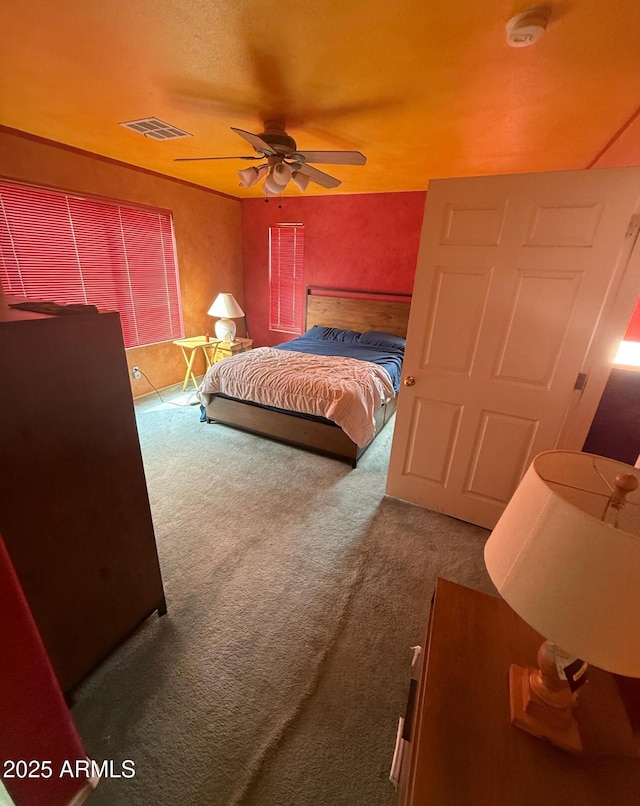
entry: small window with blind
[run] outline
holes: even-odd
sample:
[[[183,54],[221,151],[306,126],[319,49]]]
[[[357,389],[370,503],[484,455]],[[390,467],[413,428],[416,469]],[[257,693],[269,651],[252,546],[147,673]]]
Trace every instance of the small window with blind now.
[[[304,228],[302,224],[280,224],[269,229],[269,271],[270,293],[270,311],[269,326],[270,330],[298,335],[303,332],[304,306],[303,280],[304,240]]]
[[[0,183],[0,281],[5,294],[66,304],[72,303],[93,304],[101,310],[120,312],[125,348],[131,348],[175,339],[184,336],[180,301],[178,272],[171,214],[167,211],[129,206],[112,201],[79,197],[75,195],[32,187]]]

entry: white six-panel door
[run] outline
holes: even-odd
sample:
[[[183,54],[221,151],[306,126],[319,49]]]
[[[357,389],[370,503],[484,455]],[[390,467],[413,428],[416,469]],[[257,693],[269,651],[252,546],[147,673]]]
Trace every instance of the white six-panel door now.
[[[574,389],[598,325],[607,314],[625,272],[638,230],[628,225],[640,202],[640,169],[617,169],[432,181],[428,190],[407,342],[402,388],[400,393],[387,487],[387,493],[492,529],[534,455],[556,446],[567,413],[581,391]],[[616,305],[619,339],[636,300],[631,294],[628,305]]]

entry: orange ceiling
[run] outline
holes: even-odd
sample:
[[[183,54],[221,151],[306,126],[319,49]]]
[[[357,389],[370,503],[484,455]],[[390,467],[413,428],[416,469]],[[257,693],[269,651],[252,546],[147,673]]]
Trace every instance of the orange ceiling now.
[[[532,47],[515,49],[505,44],[505,22],[536,3],[477,0],[221,0],[22,0],[4,6],[0,45],[0,124],[240,197],[260,195],[259,188],[240,189],[236,170],[251,164],[234,160],[176,163],[174,157],[253,154],[251,149],[229,126],[260,132],[266,116],[284,117],[300,149],[360,149],[368,158],[367,166],[320,166],[344,181],[335,192],[311,184],[305,194],[381,192],[424,189],[433,177],[583,168],[594,164],[637,164],[640,154],[639,90],[640,62],[640,3],[636,0],[579,0],[548,3],[552,17],[544,37]],[[120,122],[154,115],[193,134],[189,139],[159,142],[121,128]]]

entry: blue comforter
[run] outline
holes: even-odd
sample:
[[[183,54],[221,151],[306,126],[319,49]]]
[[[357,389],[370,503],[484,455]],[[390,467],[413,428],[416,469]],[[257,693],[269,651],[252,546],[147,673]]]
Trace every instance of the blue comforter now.
[[[276,349],[321,355],[347,357],[371,362],[383,367],[389,373],[395,392],[398,394],[404,353],[404,339],[388,334],[373,331],[363,334],[357,332],[315,326],[301,336],[290,341],[275,345]]]

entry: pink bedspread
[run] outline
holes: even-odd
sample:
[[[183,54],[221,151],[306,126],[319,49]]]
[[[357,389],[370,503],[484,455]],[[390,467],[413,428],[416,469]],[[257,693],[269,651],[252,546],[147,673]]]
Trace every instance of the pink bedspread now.
[[[198,397],[205,407],[214,393],[222,393],[228,396],[288,410],[324,417],[338,424],[358,446],[363,447],[369,443],[375,434],[374,416],[383,403],[394,397],[394,392],[390,377],[386,370],[376,364],[351,358],[315,355],[261,347],[218,362],[208,370],[199,388]]]

